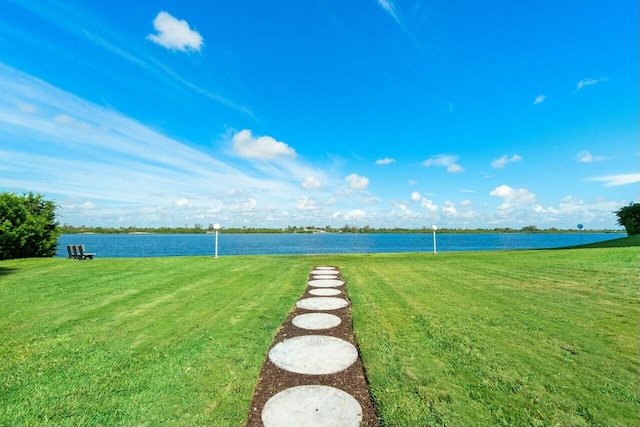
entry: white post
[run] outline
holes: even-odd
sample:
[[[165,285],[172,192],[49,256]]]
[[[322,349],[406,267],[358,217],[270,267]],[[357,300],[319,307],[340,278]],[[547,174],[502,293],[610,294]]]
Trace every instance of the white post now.
[[[435,225],[432,226],[433,234],[433,253],[436,254],[437,254],[436,241],[436,234],[437,226]]]
[[[218,258],[218,233],[220,228],[220,224],[215,223],[213,227],[215,231],[215,249],[214,258]]]

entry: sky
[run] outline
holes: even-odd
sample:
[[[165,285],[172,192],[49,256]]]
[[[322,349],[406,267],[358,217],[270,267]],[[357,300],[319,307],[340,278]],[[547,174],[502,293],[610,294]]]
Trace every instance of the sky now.
[[[543,228],[619,229],[614,211],[639,199],[638,52],[638,1],[464,0],[355,0],[113,1],[4,0],[0,14],[0,191],[39,193],[56,202],[59,224],[114,227],[165,227],[219,223],[223,227],[350,226],[392,228],[519,228],[531,225]]]

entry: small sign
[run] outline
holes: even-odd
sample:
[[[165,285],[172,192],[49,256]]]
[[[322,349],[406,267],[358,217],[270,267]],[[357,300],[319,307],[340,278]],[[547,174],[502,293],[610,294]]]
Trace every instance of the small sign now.
[[[581,224],[577,224],[577,228],[581,230],[584,226],[582,225],[584,224],[579,223]]]

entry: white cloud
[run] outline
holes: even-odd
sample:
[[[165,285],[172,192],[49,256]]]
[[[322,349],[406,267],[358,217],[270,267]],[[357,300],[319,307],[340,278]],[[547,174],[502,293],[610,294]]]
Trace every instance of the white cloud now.
[[[500,158],[492,161],[491,166],[494,168],[502,168],[509,163],[518,162],[522,160],[522,157],[516,154],[512,155],[513,156],[504,155]]]
[[[183,197],[174,201],[174,206],[184,208],[192,206],[188,198]]]
[[[422,197],[420,193],[416,191],[415,191],[411,193],[411,200],[415,202],[421,201],[422,199]]]
[[[449,218],[457,216],[458,212],[456,208],[454,203],[450,201],[445,201],[445,202],[442,208],[442,211],[445,217],[449,217]]]
[[[366,212],[360,209],[354,209],[356,210],[352,210],[344,215],[344,219],[347,220],[355,220],[362,219],[366,217]]]
[[[243,201],[237,206],[239,211],[246,212],[253,211],[256,209],[257,205],[257,201],[253,198],[248,198],[247,200]]]
[[[188,23],[184,20],[179,20],[174,17],[165,11],[161,11],[154,20],[153,25],[158,34],[148,34],[147,39],[168,49],[173,50],[190,51],[188,50],[200,51],[203,43],[203,37],[196,31],[191,29]]]
[[[438,209],[438,205],[437,205],[431,200],[424,198],[422,201],[421,206],[430,212],[436,212]]]
[[[418,218],[420,214],[412,212],[406,204],[399,202],[394,202],[395,206],[400,210],[394,213],[397,217],[405,219],[412,218]]]
[[[640,182],[640,173],[632,173],[630,174],[622,174],[606,176],[589,178],[588,177],[587,181],[591,181],[604,182],[604,187],[611,187],[632,184]]]
[[[296,204],[296,208],[299,210],[315,210],[317,209],[315,201],[305,196],[302,197],[302,198],[298,200]]]
[[[597,79],[589,78],[585,78],[581,80],[577,83],[576,90],[577,91],[587,86],[593,85],[601,82],[605,82],[609,80],[607,79],[609,78],[604,77]]]
[[[322,182],[318,179],[312,176],[307,176],[309,177],[304,178],[302,182],[302,187],[309,190],[314,190],[318,189],[322,187]]]
[[[294,157],[296,156],[295,150],[283,142],[276,141],[272,136],[262,136],[255,138],[250,129],[245,129],[236,133],[232,138],[234,151],[241,157],[262,160],[272,160],[276,158],[285,156]]]
[[[526,204],[535,203],[536,199],[536,196],[528,190],[523,188],[519,189],[514,189],[506,185],[502,185],[497,187],[489,193],[490,196],[503,198],[505,202],[505,205],[510,206],[511,202],[519,204]]]
[[[385,165],[390,164],[395,162],[396,160],[392,158],[382,158],[384,159],[380,159],[376,160],[375,164],[378,165]]]
[[[603,156],[593,156],[589,151],[585,150],[584,150],[580,152],[576,155],[578,163],[589,163],[603,161],[607,159]]]
[[[96,205],[92,202],[90,201],[88,201],[86,202],[80,206],[82,209],[89,210],[95,209]]]
[[[536,97],[533,103],[534,105],[539,104],[545,101],[546,100],[546,96],[541,94]]]
[[[457,165],[458,157],[459,156],[441,154],[443,155],[434,156],[424,161],[423,164],[425,167],[436,166],[442,167],[446,167],[447,171],[454,173],[462,172],[465,170],[458,163]]]
[[[349,175],[344,179],[349,183],[349,188],[357,190],[363,190],[368,188],[369,182],[369,178],[362,176],[353,173]]]

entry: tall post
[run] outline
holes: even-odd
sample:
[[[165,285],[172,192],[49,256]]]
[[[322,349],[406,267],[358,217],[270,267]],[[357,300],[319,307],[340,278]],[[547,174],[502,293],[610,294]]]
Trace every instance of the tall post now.
[[[214,258],[218,258],[218,235],[220,227],[220,224],[215,223],[213,227],[215,231],[215,247]]]
[[[436,254],[437,254],[436,237],[436,233],[437,227],[438,226],[434,225],[431,227],[433,231],[433,253]]]

